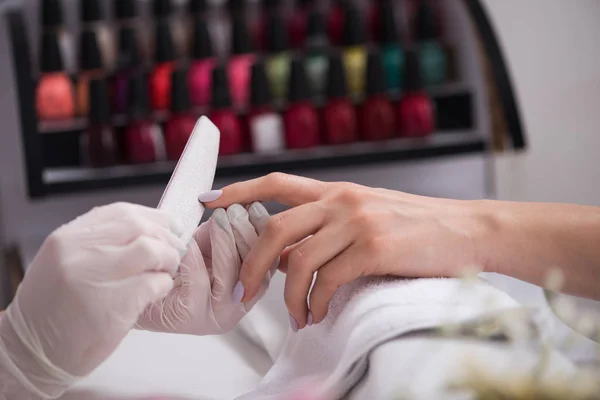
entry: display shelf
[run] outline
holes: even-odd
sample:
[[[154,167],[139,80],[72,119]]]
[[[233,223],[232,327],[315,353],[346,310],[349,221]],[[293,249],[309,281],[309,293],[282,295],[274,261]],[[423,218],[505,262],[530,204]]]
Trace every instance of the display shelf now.
[[[474,132],[448,132],[436,134],[426,138],[403,138],[382,142],[364,142],[335,146],[326,146],[317,148],[294,150],[271,154],[244,154],[221,157],[218,162],[217,177],[226,178],[245,178],[277,171],[292,172],[300,172],[316,168],[329,168],[353,165],[405,161],[481,152],[486,149],[484,137]],[[175,165],[172,161],[154,164],[133,166],[129,165],[101,168],[47,168],[42,175],[46,195],[80,192],[98,189],[119,188],[124,186],[158,184],[166,184]]]

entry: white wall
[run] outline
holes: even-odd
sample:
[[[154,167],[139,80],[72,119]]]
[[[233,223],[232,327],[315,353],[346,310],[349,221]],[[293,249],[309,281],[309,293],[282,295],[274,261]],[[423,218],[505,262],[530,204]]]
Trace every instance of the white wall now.
[[[504,155],[496,157],[497,194],[501,199],[570,202],[600,206],[600,0],[567,1],[563,0],[484,0],[503,47],[513,80],[530,145],[526,153],[518,156]]]

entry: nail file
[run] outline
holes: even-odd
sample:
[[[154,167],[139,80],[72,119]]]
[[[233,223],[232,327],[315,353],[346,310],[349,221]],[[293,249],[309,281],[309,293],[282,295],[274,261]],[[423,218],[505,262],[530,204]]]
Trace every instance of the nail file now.
[[[198,196],[211,190],[214,180],[218,157],[220,138],[220,131],[208,118],[203,116],[197,122],[158,205],[158,209],[165,211],[177,217],[184,228],[182,239],[186,244],[190,241],[202,218],[205,208],[198,200]]]

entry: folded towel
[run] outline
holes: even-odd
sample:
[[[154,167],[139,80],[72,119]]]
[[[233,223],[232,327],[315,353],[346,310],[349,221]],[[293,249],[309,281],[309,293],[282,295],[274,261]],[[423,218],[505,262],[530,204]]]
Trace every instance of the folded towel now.
[[[307,385],[317,387],[324,398],[335,399],[340,398],[360,380],[367,368],[369,352],[381,344],[401,335],[420,330],[462,323],[501,311],[521,309],[519,305],[511,298],[482,280],[471,282],[455,279],[423,279],[409,280],[393,278],[362,278],[339,289],[331,303],[328,316],[322,323],[308,327],[297,333],[289,333],[284,349],[274,365],[254,391],[238,398],[244,400],[259,399],[263,400],[278,399]]]

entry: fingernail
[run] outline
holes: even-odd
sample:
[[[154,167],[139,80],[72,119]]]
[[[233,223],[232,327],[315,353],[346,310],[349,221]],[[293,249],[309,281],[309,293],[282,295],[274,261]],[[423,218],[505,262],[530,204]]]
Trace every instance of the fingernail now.
[[[299,327],[298,323],[294,317],[290,314],[289,316],[289,320],[290,326],[293,332],[296,333],[298,332]]]
[[[236,303],[241,303],[242,299],[244,296],[245,290],[243,285],[241,281],[239,281],[234,288],[232,295],[232,297],[233,303],[238,304]]]
[[[220,198],[223,192],[222,190],[214,190],[201,194],[198,198],[198,200],[203,203],[211,202],[215,201],[219,198]]]
[[[314,321],[313,317],[312,312],[309,312],[307,318],[307,324],[308,326],[312,326]]]

